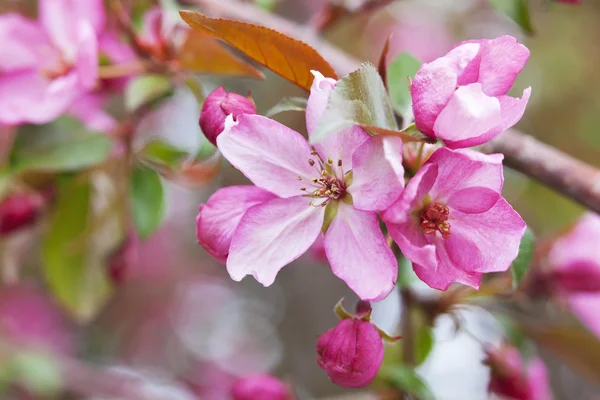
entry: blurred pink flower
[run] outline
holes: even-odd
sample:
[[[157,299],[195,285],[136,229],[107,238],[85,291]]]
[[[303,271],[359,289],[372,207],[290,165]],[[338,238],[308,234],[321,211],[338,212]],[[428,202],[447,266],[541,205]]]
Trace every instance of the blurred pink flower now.
[[[17,14],[11,13],[0,16],[0,42],[7,44],[3,48],[3,56],[0,62],[0,123],[11,125],[26,123],[47,123],[64,113],[74,100],[94,87],[97,77],[98,59],[96,34],[104,24],[105,16],[101,0],[80,1],[76,0],[41,0],[39,4],[40,21],[32,21]]]
[[[219,87],[208,95],[203,104],[199,122],[202,131],[206,137],[212,144],[216,145],[217,136],[224,130],[224,126],[225,120],[228,115],[232,115],[234,119],[240,114],[256,114],[256,108],[253,102],[248,98],[236,93],[228,93],[223,87]]]
[[[515,348],[507,347],[493,350],[488,350],[488,357],[486,362],[490,367],[491,376],[488,388],[490,392],[499,395],[503,398],[515,400],[551,400],[552,397],[546,368],[542,360],[537,357],[524,363],[520,354]]]
[[[476,40],[463,42],[450,51],[447,55],[422,66],[415,76],[412,86],[413,110],[417,127],[426,135],[442,139],[449,148],[462,148],[478,145],[489,141],[517,123],[521,119],[530,96],[531,88],[525,90],[521,99],[506,96],[516,77],[524,67],[529,57],[529,50],[510,35],[491,40]]]
[[[598,253],[598,247],[600,243],[600,216],[592,212],[588,212],[582,216],[572,230],[555,242],[548,255],[548,260],[551,270],[551,277],[553,285],[566,300],[570,308],[576,315],[596,336],[600,337],[600,257]]]
[[[0,202],[0,237],[14,232],[26,227],[30,226],[36,222],[45,202],[44,197],[36,193],[14,193],[3,198]]]
[[[329,330],[320,337],[316,346],[318,355],[317,361],[320,367],[324,369],[334,384],[344,387],[353,388],[359,388],[367,386],[375,377],[383,360],[384,352],[383,341],[376,327],[370,322],[355,318],[341,320],[336,327]]]
[[[0,334],[5,335],[11,340],[20,345],[36,346],[59,353],[71,353],[74,347],[73,338],[67,327],[66,321],[52,301],[35,288],[23,285],[4,288],[0,293]]]
[[[265,286],[271,285],[280,269],[300,256],[313,244],[323,229],[326,214],[333,219],[325,234],[324,247],[334,273],[363,299],[381,300],[394,288],[397,274],[396,262],[380,228],[377,213],[392,204],[402,191],[404,173],[401,162],[401,140],[394,137],[371,137],[361,128],[352,128],[332,134],[314,146],[315,152],[300,134],[273,120],[257,115],[242,114],[234,121],[232,115],[227,118],[224,131],[217,137],[217,144],[224,157],[245,174],[255,185],[276,195],[274,199],[251,207],[242,217],[233,234],[226,266],[231,277],[237,282],[250,273]],[[316,74],[307,106],[306,116],[307,128],[310,135],[323,114],[330,92],[337,81]]]
[[[92,131],[109,133],[115,129],[117,125],[117,121],[108,113],[103,109],[105,102],[106,104],[108,94],[103,91],[97,91],[95,92],[89,92],[82,95],[72,104],[68,110],[68,114],[80,120],[86,128]]]
[[[282,381],[270,375],[264,374],[260,375],[252,375],[241,378],[234,384],[231,392],[234,400],[255,400],[259,399],[264,400],[291,400],[292,397],[288,388]]]
[[[525,232],[526,224],[501,195],[503,181],[502,154],[486,155],[470,150],[451,150],[447,148],[437,149],[405,188],[397,202],[382,214],[389,232],[404,254],[413,264],[414,269],[419,278],[433,288],[443,290],[456,281],[478,289],[483,273],[506,271],[517,256],[521,238]]]

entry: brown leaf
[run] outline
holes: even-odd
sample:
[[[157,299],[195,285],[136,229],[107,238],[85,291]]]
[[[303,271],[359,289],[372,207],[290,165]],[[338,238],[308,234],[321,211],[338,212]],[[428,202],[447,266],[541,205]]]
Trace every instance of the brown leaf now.
[[[399,131],[371,125],[358,125],[373,134],[384,135],[396,136],[401,138],[405,142],[417,142],[424,143],[422,142],[433,144],[437,141],[420,133],[412,135],[404,131]]]
[[[259,79],[264,79],[264,74],[249,64],[240,59],[228,51],[209,34],[195,30],[190,30],[181,49],[180,56],[181,66],[186,69],[202,73],[207,73],[232,76],[253,77]]]
[[[379,60],[378,67],[378,71],[387,90],[388,87],[387,82],[387,59],[389,51],[390,42],[393,35],[390,33],[387,38],[381,53]]]
[[[265,66],[277,74],[294,83],[308,91],[312,85],[313,77],[310,71],[315,70],[320,71],[324,76],[337,79],[337,75],[333,69],[319,54],[315,49],[302,42],[265,27],[243,22],[231,20],[210,18],[198,13],[190,11],[180,11],[181,18],[196,30],[210,34],[226,42],[257,62]]]

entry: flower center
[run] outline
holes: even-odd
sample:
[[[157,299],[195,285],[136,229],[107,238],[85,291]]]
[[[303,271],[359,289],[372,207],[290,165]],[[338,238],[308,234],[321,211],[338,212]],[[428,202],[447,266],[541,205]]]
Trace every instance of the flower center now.
[[[55,66],[46,68],[41,71],[44,77],[48,78],[49,80],[53,80],[66,75],[75,67],[71,64],[62,58],[60,58]]]
[[[310,205],[315,206],[327,206],[331,201],[341,199],[346,193],[346,184],[344,180],[344,172],[342,166],[342,160],[338,160],[335,164],[331,158],[328,158],[326,162],[322,160],[316,151],[312,151],[311,155],[316,156],[317,161],[311,158],[307,162],[314,167],[317,173],[317,177],[312,178],[310,183],[311,189],[304,187],[300,189],[308,196],[317,199],[323,199],[323,201],[316,203],[311,201]],[[302,177],[298,176],[298,180],[302,180]]]
[[[448,207],[438,203],[431,203],[423,209],[420,215],[420,225],[425,234],[435,234],[436,231],[439,231],[444,239],[448,238],[451,234],[450,229],[450,225],[448,221],[449,213]]]

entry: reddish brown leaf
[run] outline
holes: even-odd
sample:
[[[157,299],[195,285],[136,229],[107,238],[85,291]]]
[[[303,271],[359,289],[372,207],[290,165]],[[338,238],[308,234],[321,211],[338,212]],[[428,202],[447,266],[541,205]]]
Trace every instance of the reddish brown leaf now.
[[[268,68],[279,75],[305,89],[309,91],[313,80],[313,76],[310,71],[315,70],[319,71],[325,76],[337,79],[337,75],[333,69],[319,54],[315,49],[302,42],[265,27],[243,22],[231,20],[210,18],[198,13],[190,11],[179,11],[183,20],[196,30],[210,34],[224,41],[241,51],[252,59]]]
[[[378,65],[378,71],[386,88],[388,87],[387,82],[387,58],[389,51],[389,47],[392,36],[390,33],[387,38],[381,53]]]
[[[264,79],[264,74],[252,66],[232,54],[228,51],[209,34],[195,30],[190,30],[181,49],[180,58],[181,66],[186,69],[202,73],[207,73],[223,75],[251,77],[260,79]]]
[[[364,129],[374,134],[397,136],[401,138],[405,142],[423,142],[432,144],[436,142],[436,140],[428,137],[420,133],[412,135],[405,131],[401,131],[395,130],[369,125],[359,125]]]

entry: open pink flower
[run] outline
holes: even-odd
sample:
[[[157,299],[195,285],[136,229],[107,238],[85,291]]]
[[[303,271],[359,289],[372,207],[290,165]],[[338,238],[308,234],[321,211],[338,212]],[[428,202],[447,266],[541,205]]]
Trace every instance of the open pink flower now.
[[[407,258],[412,261],[415,272],[423,281],[433,288],[444,290],[454,281],[478,288],[483,273],[507,270],[518,253],[520,241],[527,225],[500,194],[503,183],[502,154],[486,155],[470,150],[451,150],[447,148],[437,149],[405,188],[397,202],[381,215],[386,224],[389,232]]]
[[[442,139],[449,148],[462,148],[478,145],[489,141],[517,123],[521,119],[530,96],[531,88],[526,88],[521,99],[506,96],[516,77],[524,67],[529,57],[529,50],[510,36],[502,36],[496,39],[474,40],[461,43],[444,56],[422,66],[415,76],[411,91],[416,126],[426,135]]]
[[[225,122],[225,130],[217,137],[217,144],[224,157],[247,176],[256,186],[273,194],[274,198],[252,206],[243,214],[232,235],[227,260],[227,269],[233,279],[238,281],[250,273],[265,286],[272,284],[279,270],[306,252],[325,228],[324,247],[334,273],[348,284],[362,299],[381,300],[393,289],[397,274],[396,262],[380,228],[377,212],[386,208],[394,202],[403,189],[403,170],[401,162],[401,140],[393,137],[370,136],[361,128],[351,128],[329,136],[312,148],[300,134],[275,121],[262,116],[241,114],[234,120],[230,115]],[[307,127],[310,135],[323,114],[330,92],[336,82],[316,73],[306,111]],[[214,249],[226,243],[226,235],[201,240],[206,243],[212,241]],[[212,197],[206,206],[224,209],[217,202]],[[198,223],[200,227],[205,223],[202,208]],[[325,214],[333,221],[325,221]]]
[[[565,298],[571,310],[596,336],[600,337],[600,256],[597,249],[600,244],[600,216],[591,212],[583,215],[571,231],[556,241],[548,255],[548,262],[551,269],[552,280],[560,295]]]
[[[0,40],[3,44],[3,55],[0,64],[0,123],[10,125],[25,123],[45,123],[54,119],[66,111],[76,98],[92,88],[96,84],[98,61],[96,33],[104,23],[105,18],[101,0],[82,1],[76,0],[40,0],[39,21],[32,21],[17,14],[11,13],[0,16]]]

